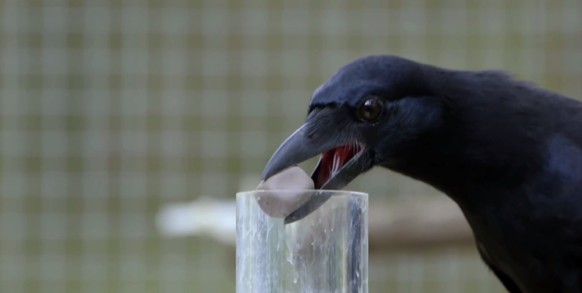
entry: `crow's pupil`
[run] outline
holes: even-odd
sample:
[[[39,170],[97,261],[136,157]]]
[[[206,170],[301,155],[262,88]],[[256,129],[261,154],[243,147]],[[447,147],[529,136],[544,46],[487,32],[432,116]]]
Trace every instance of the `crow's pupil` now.
[[[372,118],[373,114],[374,107],[374,103],[370,100],[367,100],[365,104],[365,114],[367,117],[368,118]]]
[[[374,111],[376,109],[377,105],[374,100],[368,100],[367,105],[368,111]]]

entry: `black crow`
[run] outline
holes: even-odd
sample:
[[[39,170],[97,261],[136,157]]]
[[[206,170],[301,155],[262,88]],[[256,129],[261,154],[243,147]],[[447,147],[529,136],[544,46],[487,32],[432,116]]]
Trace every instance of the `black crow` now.
[[[263,180],[287,167],[321,154],[321,158],[312,176],[317,188],[337,189],[343,187],[360,174],[376,166],[384,167],[424,182],[445,193],[458,204],[472,228],[479,253],[484,261],[510,292],[582,292],[582,102],[513,79],[505,73],[494,71],[463,71],[446,69],[420,63],[394,56],[369,56],[357,60],[342,68],[315,91],[310,103],[306,122],[279,147],[265,168]],[[290,222],[307,215],[326,200],[316,197],[285,219]]]

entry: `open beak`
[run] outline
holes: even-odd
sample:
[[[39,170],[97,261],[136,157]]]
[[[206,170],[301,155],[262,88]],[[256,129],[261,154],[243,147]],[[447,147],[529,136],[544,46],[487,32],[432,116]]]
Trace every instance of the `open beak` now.
[[[315,110],[308,118],[306,122],[282,143],[272,156],[265,168],[261,179],[266,180],[275,174],[289,167],[300,163],[318,155],[322,155],[311,176],[316,189],[334,190],[341,189],[363,172],[371,168],[372,164],[371,152],[360,142],[352,139],[357,136],[349,133],[349,127],[342,127],[342,121],[333,121],[338,119],[334,114],[337,109],[325,109]],[[285,218],[285,223],[290,223],[299,220],[313,212],[329,199],[329,193],[313,194],[309,200]]]

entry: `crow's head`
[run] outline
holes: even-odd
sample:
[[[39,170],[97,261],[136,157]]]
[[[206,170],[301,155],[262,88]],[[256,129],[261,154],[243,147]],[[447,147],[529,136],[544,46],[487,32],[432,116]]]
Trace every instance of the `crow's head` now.
[[[284,141],[271,158],[263,172],[264,180],[286,168],[321,154],[321,158],[312,175],[316,189],[341,189],[360,174],[377,165],[389,166],[410,152],[410,148],[418,146],[435,132],[443,122],[442,100],[432,97],[424,76],[427,66],[394,56],[371,56],[354,61],[341,69],[315,91],[310,104],[306,122]]]

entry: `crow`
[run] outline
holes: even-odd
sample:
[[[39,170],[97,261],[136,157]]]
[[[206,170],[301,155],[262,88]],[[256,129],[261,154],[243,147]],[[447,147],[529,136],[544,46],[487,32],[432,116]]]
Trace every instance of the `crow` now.
[[[286,168],[321,154],[319,162],[312,175],[316,189],[341,189],[360,174],[376,166],[387,168],[430,185],[446,194],[459,206],[471,227],[480,256],[509,292],[582,292],[582,102],[515,79],[501,71],[469,71],[446,69],[391,55],[374,55],[360,58],[344,66],[317,89],[312,96],[305,123],[283,142],[266,165],[262,176],[264,180]],[[286,218],[287,223],[301,219],[327,200],[315,197]]]

